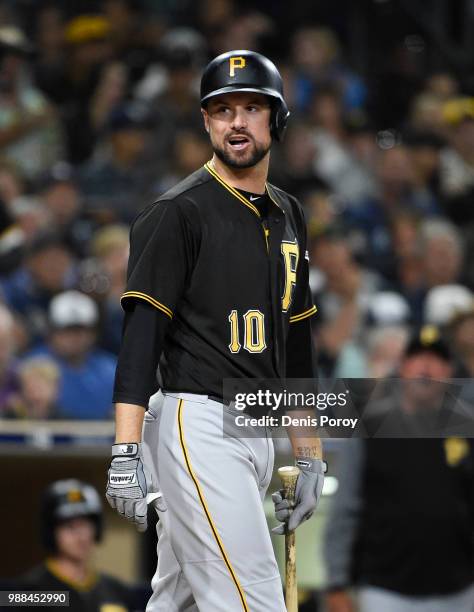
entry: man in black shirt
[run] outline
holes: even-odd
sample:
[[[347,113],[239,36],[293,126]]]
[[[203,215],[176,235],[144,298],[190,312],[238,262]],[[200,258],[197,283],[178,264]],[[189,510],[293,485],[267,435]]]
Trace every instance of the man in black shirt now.
[[[399,368],[400,384],[398,393],[391,398],[384,411],[374,416],[377,435],[406,432],[421,437],[357,439],[346,440],[341,450],[338,490],[333,503],[326,533],[326,554],[328,581],[326,604],[328,612],[469,612],[474,609],[474,444],[472,439],[457,437],[428,437],[434,421],[439,422],[444,410],[449,410],[450,397],[441,381],[452,379],[454,367],[448,347],[433,327],[427,326],[414,336],[407,347]],[[391,430],[381,428],[382,424],[390,424]],[[355,589],[355,598],[351,598],[350,587]]]
[[[48,552],[48,556],[44,563],[29,571],[15,586],[13,590],[19,589],[37,591],[45,590],[56,591],[66,591],[70,594],[68,610],[72,612],[100,612],[106,609],[112,609],[117,612],[127,612],[135,609],[132,600],[132,591],[118,580],[110,576],[97,572],[92,568],[91,561],[96,542],[100,541],[102,534],[102,508],[98,493],[91,485],[74,479],[55,481],[45,491],[42,502],[41,516],[43,544]]]
[[[248,51],[234,51],[215,58],[204,71],[201,84],[202,115],[215,153],[212,160],[145,209],[132,224],[127,287],[121,301],[126,315],[114,395],[116,406],[116,437],[106,496],[117,511],[146,530],[146,495],[155,494],[159,517],[158,566],[148,610],[191,610],[277,612],[285,610],[280,579],[261,502],[272,476],[273,450],[269,429],[263,426],[236,426],[235,409],[224,402],[223,378],[258,378],[313,377],[309,317],[316,312],[309,289],[305,222],[300,204],[291,196],[266,182],[272,139],[281,139],[289,114],[283,97],[282,80],[275,66],[264,56]],[[311,437],[303,438],[288,430],[301,472],[297,485],[295,509],[291,511],[286,500],[276,497],[277,517],[294,529],[314,511],[324,483],[320,441]],[[149,401],[156,388],[156,371],[158,364],[162,390]]]

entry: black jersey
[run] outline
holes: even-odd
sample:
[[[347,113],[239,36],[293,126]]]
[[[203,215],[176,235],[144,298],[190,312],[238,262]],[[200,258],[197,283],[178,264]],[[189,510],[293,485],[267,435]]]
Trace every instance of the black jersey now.
[[[32,590],[37,591],[44,590],[69,592],[69,604],[67,609],[73,612],[100,612],[108,610],[116,612],[131,612],[136,609],[132,590],[115,578],[104,574],[92,574],[86,584],[74,584],[66,578],[60,575],[53,562],[49,561],[31,570],[14,584],[14,589]],[[57,607],[41,607],[42,610],[57,610]]]
[[[125,310],[132,308],[136,300],[145,300],[170,318],[160,362],[163,390],[222,396],[223,378],[283,378],[286,372],[285,355],[289,325],[315,314],[308,283],[308,258],[306,248],[306,229],[301,205],[291,196],[271,185],[265,187],[272,204],[264,220],[253,202],[223,180],[208,163],[140,213],[132,225],[130,242],[131,246],[126,289],[121,301]]]

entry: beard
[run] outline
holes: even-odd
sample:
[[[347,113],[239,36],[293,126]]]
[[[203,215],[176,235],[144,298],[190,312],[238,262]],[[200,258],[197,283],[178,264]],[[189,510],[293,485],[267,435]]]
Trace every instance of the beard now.
[[[250,168],[256,165],[266,156],[270,149],[271,145],[258,145],[252,138],[253,146],[249,148],[250,150],[243,153],[236,151],[230,151],[224,147],[220,147],[212,143],[213,149],[215,154],[223,163],[232,168],[239,169],[243,169]],[[247,138],[250,137],[246,134]]]

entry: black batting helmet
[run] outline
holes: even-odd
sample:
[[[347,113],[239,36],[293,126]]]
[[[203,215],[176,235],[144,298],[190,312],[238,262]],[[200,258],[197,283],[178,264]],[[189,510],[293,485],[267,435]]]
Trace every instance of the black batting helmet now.
[[[96,489],[91,485],[75,479],[68,479],[54,482],[46,488],[43,494],[41,509],[41,526],[43,543],[47,550],[54,551],[56,546],[54,531],[58,524],[77,517],[88,517],[94,522],[96,530],[95,537],[97,543],[101,539],[103,527],[102,512],[102,504]]]
[[[201,106],[205,106],[209,99],[218,95],[235,92],[256,92],[270,97],[272,102],[271,133],[276,140],[281,140],[290,114],[283,96],[283,84],[281,76],[275,65],[266,57],[256,52],[245,50],[235,50],[220,55],[212,60],[205,69],[201,81]]]

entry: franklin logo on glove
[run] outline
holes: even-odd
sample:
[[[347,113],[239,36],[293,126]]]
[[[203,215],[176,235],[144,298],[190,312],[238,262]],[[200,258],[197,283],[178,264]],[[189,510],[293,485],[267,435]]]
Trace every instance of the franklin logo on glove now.
[[[121,474],[114,473],[110,473],[109,478],[109,483],[113,485],[121,486],[135,484],[136,482],[136,473],[119,473]]]

